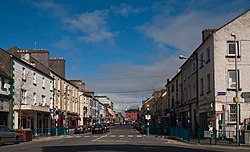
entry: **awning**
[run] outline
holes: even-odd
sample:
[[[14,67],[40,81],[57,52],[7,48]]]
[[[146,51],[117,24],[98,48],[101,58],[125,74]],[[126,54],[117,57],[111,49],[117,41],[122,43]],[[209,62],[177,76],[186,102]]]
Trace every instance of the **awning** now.
[[[109,114],[113,116],[115,116],[115,114],[113,110],[109,108],[107,108]]]

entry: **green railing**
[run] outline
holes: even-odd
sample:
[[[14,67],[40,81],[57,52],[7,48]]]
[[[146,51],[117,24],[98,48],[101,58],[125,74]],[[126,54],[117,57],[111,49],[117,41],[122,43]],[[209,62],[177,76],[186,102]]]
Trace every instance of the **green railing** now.
[[[69,129],[67,128],[50,128],[52,129],[44,128],[40,128],[36,129],[32,129],[32,133],[33,137],[38,136],[54,136],[61,135],[65,135],[69,134]]]

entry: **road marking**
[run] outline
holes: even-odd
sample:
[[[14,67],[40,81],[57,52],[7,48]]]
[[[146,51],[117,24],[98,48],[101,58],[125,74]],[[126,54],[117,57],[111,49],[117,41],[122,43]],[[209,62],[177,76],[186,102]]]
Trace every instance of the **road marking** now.
[[[128,135],[129,138],[132,138],[134,136],[132,135]]]
[[[86,137],[91,137],[89,136],[83,136]]]
[[[137,135],[138,138],[143,136],[141,135]]]
[[[96,138],[96,137],[100,137],[98,136],[94,135],[96,136],[92,136]]]
[[[74,136],[66,136],[68,137],[64,137],[67,138],[72,138]]]
[[[111,139],[112,138],[116,137],[116,135],[110,135]]]
[[[119,135],[119,137],[123,138],[125,136],[123,135]]]
[[[112,133],[108,133],[108,134],[104,136],[104,135],[98,138],[92,140],[92,141],[96,141],[101,139],[111,134]]]

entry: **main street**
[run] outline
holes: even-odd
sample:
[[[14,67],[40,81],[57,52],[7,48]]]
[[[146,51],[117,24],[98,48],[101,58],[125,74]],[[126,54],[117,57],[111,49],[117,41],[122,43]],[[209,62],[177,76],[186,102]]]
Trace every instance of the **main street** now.
[[[110,132],[103,134],[93,134],[89,133],[85,134],[76,134],[57,137],[49,137],[37,139],[30,142],[21,143],[16,145],[5,145],[0,148],[0,152],[79,152],[83,151],[100,152],[100,151],[105,152],[111,151],[112,152],[128,152],[126,151],[136,152],[140,151],[147,152],[151,152],[155,151],[159,152],[166,151],[170,151],[179,152],[183,151],[188,152],[193,152],[197,151],[201,152],[216,151],[249,151],[249,149],[240,147],[229,147],[201,145],[193,145],[168,139],[164,139],[157,137],[149,135],[150,136],[144,136],[139,133],[132,127],[128,125],[119,125],[110,129]]]

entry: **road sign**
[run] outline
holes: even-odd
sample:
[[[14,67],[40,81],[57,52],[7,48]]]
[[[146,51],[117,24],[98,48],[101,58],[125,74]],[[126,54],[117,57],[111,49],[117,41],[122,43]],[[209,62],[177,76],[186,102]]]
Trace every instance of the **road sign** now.
[[[151,115],[145,115],[145,119],[150,120],[151,119]]]
[[[226,94],[226,92],[217,92],[217,95],[220,96],[225,96]]]
[[[250,92],[243,92],[241,95],[242,98],[250,98]]]

